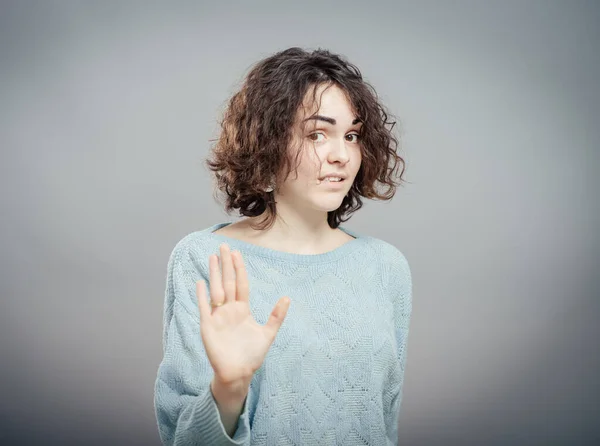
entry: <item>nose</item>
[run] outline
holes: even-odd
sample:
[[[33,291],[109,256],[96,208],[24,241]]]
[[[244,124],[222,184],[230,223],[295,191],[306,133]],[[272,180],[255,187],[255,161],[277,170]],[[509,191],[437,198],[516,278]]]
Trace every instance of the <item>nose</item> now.
[[[343,164],[347,163],[349,159],[348,150],[346,146],[346,142],[344,138],[340,140],[336,140],[330,145],[330,149],[328,153],[327,159],[329,163],[339,162]]]

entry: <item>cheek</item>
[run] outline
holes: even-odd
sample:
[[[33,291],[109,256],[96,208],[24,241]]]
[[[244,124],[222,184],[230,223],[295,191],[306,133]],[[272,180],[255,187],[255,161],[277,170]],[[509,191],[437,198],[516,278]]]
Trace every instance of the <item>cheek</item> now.
[[[318,154],[312,153],[312,148],[303,158],[299,167],[299,172],[304,176],[312,177],[317,176],[321,165],[326,161],[319,159]]]
[[[309,186],[311,184],[317,179],[319,175],[318,170],[318,166],[304,165],[301,170],[299,168],[299,179],[303,187]]]
[[[355,171],[358,171],[362,163],[362,153],[361,148],[357,147],[353,155],[354,155],[352,159],[352,163],[355,169]]]
[[[315,183],[319,175],[319,165],[304,158],[297,168],[297,177],[294,171],[291,172],[287,182],[289,187],[294,190],[301,191],[305,191]]]

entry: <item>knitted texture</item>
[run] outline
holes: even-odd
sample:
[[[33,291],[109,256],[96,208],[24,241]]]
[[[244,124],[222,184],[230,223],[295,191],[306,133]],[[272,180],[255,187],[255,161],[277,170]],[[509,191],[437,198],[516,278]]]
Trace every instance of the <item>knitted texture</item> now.
[[[155,388],[155,409],[162,443],[168,445],[372,445],[396,445],[398,441],[398,422],[406,357],[407,338],[412,305],[412,286],[410,270],[405,256],[391,244],[373,237],[363,236],[339,227],[355,238],[327,254],[303,255],[268,249],[212,232],[229,223],[220,223],[189,235],[177,244],[169,259],[164,310],[163,359],[159,367]],[[209,283],[208,261],[210,254],[218,254],[222,242],[242,253],[248,274],[251,312],[258,323],[265,324],[277,300],[283,296],[292,298],[288,313],[260,369],[255,373],[233,439],[227,435],[209,386],[214,374],[202,342],[195,284],[200,278]]]

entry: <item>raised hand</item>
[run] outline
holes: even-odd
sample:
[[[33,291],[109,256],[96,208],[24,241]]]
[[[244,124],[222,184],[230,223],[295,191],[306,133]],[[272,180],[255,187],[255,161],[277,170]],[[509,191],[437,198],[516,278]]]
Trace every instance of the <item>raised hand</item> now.
[[[249,288],[247,274],[241,253],[237,251],[231,252],[227,244],[222,244],[220,248],[222,271],[221,275],[218,256],[214,255],[209,256],[211,306],[209,306],[205,282],[202,280],[197,282],[196,286],[200,315],[201,335],[208,358],[213,368],[215,378],[220,384],[234,386],[239,383],[249,382],[255,372],[261,365],[281,326],[289,308],[290,301],[289,297],[281,297],[273,309],[267,322],[264,326],[257,323],[251,313],[249,303]]]

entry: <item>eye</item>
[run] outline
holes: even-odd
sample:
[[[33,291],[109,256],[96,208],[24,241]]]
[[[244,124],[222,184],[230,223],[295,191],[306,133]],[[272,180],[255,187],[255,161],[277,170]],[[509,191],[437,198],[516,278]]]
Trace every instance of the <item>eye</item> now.
[[[356,143],[360,139],[360,135],[357,133],[354,133],[346,135],[346,139],[350,142]],[[353,138],[355,139],[352,139]]]
[[[316,132],[309,135],[308,136],[309,139],[314,142],[323,142],[325,135],[321,132]],[[319,139],[319,137],[320,136],[323,138]]]

